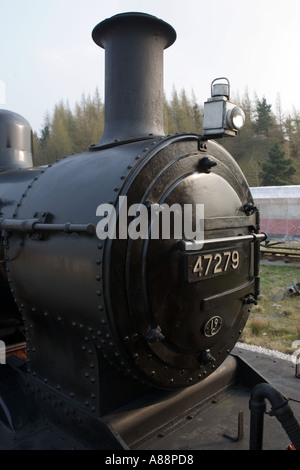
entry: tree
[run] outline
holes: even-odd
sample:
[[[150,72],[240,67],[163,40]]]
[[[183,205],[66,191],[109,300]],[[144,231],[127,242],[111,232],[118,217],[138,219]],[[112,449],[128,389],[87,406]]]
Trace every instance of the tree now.
[[[285,158],[285,153],[280,147],[277,142],[268,152],[269,156],[268,160],[262,164],[262,172],[260,175],[262,178],[262,186],[275,186],[286,185],[291,184],[290,178],[296,171],[292,164],[292,159]]]
[[[256,120],[254,123],[254,129],[257,134],[262,136],[269,137],[269,132],[272,127],[275,123],[275,120],[271,110],[272,105],[267,104],[266,98],[264,96],[261,101],[257,98],[256,111]]]

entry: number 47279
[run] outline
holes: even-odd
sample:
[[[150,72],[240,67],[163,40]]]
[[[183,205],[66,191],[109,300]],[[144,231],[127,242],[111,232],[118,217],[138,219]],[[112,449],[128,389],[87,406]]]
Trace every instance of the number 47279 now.
[[[235,250],[233,251],[228,251],[204,254],[197,257],[196,261],[193,267],[193,273],[200,277],[209,277],[220,274],[224,273],[224,274],[230,270],[235,270],[239,267],[240,259],[239,252]]]

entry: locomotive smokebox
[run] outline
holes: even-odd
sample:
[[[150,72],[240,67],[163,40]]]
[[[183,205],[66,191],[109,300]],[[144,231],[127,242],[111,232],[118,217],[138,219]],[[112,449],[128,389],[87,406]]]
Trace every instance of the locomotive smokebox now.
[[[129,140],[144,139],[154,136],[164,135],[163,120],[163,51],[176,40],[176,32],[169,24],[150,15],[139,13],[126,13],[128,14],[117,15],[98,24],[93,30],[92,37],[96,44],[105,49],[105,129],[101,140],[98,145],[102,146]]]

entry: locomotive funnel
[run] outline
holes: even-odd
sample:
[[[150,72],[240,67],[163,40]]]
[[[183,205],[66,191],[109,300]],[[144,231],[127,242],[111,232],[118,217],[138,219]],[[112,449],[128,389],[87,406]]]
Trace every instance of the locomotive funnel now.
[[[105,129],[98,146],[104,146],[129,140],[144,139],[158,135],[164,135],[163,120],[163,51],[176,40],[176,32],[169,24],[151,15],[140,13],[127,13],[114,16],[98,24],[91,34],[96,44],[105,49]]]

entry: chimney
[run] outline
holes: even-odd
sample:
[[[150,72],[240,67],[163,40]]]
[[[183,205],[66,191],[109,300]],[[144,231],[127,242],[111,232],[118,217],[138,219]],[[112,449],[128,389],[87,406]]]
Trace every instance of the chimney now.
[[[105,20],[97,25],[92,32],[92,37],[96,44],[105,49],[105,126],[103,135],[96,147],[111,145],[117,142],[146,139],[150,137],[164,135],[163,118],[164,97],[163,92],[163,50],[173,44],[176,39],[176,32],[169,24],[151,15],[140,13],[125,13],[117,15]]]

